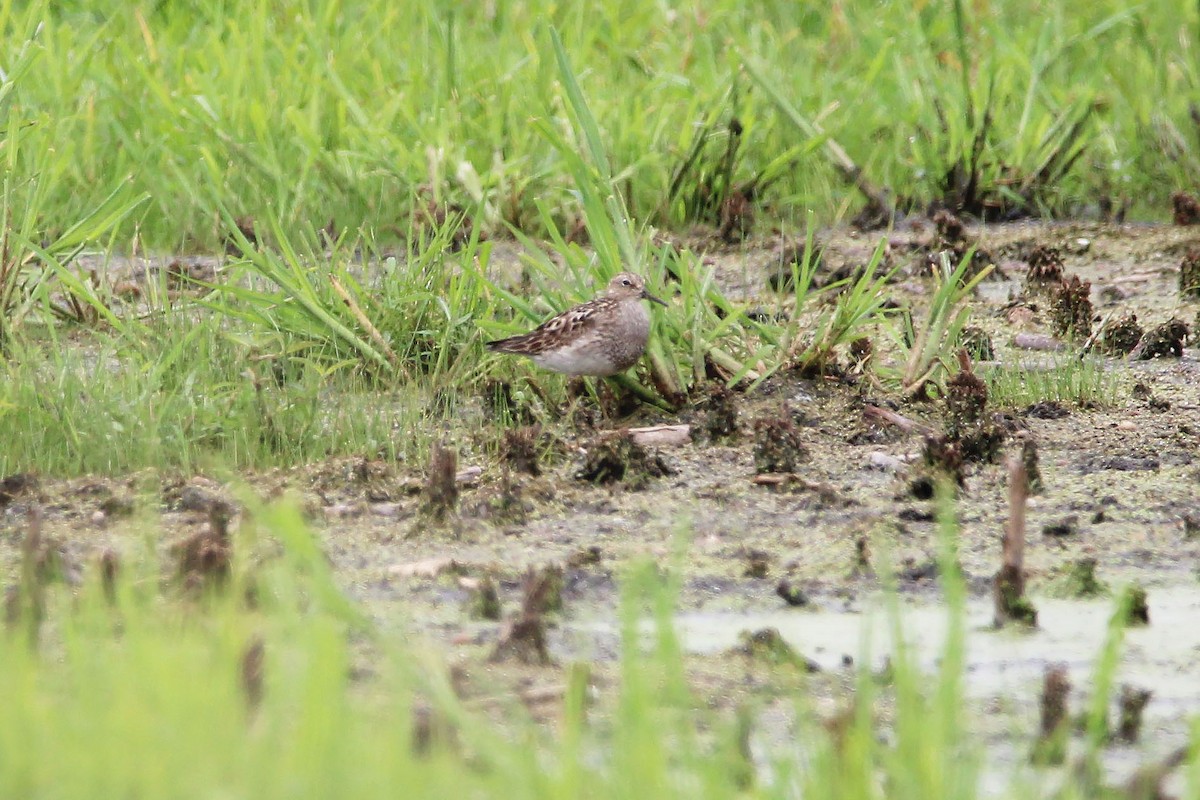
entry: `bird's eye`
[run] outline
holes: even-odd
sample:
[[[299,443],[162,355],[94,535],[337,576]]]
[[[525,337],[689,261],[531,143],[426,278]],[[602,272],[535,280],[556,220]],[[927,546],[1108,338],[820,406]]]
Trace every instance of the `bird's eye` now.
[[[632,286],[632,282],[628,279],[622,279],[622,284],[626,286]]]

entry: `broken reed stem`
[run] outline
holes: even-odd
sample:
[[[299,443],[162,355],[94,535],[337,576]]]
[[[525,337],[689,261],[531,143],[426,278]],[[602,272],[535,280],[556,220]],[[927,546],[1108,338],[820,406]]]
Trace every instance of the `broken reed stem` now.
[[[405,379],[410,377],[399,358],[379,331],[373,324],[352,296],[341,284],[335,276],[330,275],[329,280],[334,290],[371,339],[381,350],[393,368],[398,369]]]
[[[1040,732],[1032,754],[1033,762],[1039,764],[1061,764],[1065,758],[1070,726],[1067,703],[1071,686],[1066,665],[1056,664],[1047,666],[1044,672],[1042,693],[1040,699]]]
[[[1009,469],[1009,516],[1003,544],[1003,566],[1023,573],[1023,563],[1025,544],[1025,522],[1027,491],[1027,479],[1026,468],[1022,459],[1016,458],[1010,460]]]
[[[1009,459],[1009,516],[1003,541],[1003,563],[995,578],[994,587],[995,610],[994,623],[997,628],[1008,622],[1019,622],[1035,628],[1037,623],[1037,610],[1025,595],[1025,578],[1023,568],[1025,541],[1025,515],[1028,490],[1026,469],[1023,461],[1018,455]]]

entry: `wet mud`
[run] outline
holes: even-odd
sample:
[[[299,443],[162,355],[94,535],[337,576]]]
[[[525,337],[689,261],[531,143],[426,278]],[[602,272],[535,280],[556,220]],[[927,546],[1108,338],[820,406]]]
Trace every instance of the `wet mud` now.
[[[620,634],[614,621],[624,574],[650,560],[678,584],[676,622],[686,648],[688,673],[700,701],[727,712],[755,702],[765,731],[786,729],[784,708],[798,688],[830,713],[851,691],[853,663],[880,668],[892,648],[883,601],[885,587],[894,584],[910,649],[923,669],[935,670],[947,624],[937,566],[938,527],[931,493],[914,490],[930,432],[947,433],[946,403],[903,400],[865,382],[780,373],[751,395],[716,388],[678,415],[642,407],[631,418],[598,418],[599,428],[691,424],[692,437],[679,444],[645,445],[572,427],[568,416],[552,430],[493,431],[496,448],[478,447],[477,432],[451,431],[430,477],[423,469],[351,459],[239,478],[262,495],[299,494],[344,588],[382,625],[439,650],[456,671],[464,696],[537,695],[526,704],[535,718],[554,718],[557,705],[536,689],[557,684],[572,662],[591,662],[597,691],[612,696]],[[988,757],[985,778],[993,788],[1006,788],[1014,765],[1025,769],[1038,726],[1038,698],[1046,668],[1065,664],[1071,708],[1081,709],[1119,589],[1134,584],[1145,588],[1150,624],[1128,631],[1117,682],[1153,689],[1138,746],[1110,750],[1106,765],[1116,779],[1186,741],[1189,720],[1200,708],[1200,362],[1196,333],[1167,330],[1153,357],[1136,360],[1130,321],[1145,330],[1196,321],[1200,298],[1180,288],[1180,269],[1200,242],[1200,229],[1168,226],[1025,223],[958,230],[990,254],[997,268],[972,301],[972,323],[989,347],[972,351],[976,370],[1018,363],[1039,370],[1076,356],[1018,346],[1024,333],[1077,347],[1107,322],[1117,323],[1092,353],[1115,386],[1112,400],[1089,405],[977,403],[977,385],[948,428],[1003,430],[963,468],[956,507],[959,563],[969,591],[966,692]],[[0,495],[5,550],[14,554],[25,505],[34,498],[43,507],[45,531],[79,561],[100,550],[129,551],[142,539],[146,514],[109,513],[126,502],[161,519],[163,547],[212,529],[211,506],[194,495],[224,497],[231,486],[203,477],[141,478],[50,480]],[[990,590],[1008,513],[1006,455],[1031,456],[1040,486],[1027,499],[1026,587],[1039,610],[1036,629],[993,631]],[[780,304],[773,279],[795,236],[728,245],[709,237],[679,243],[700,250],[724,290],[745,303]],[[918,307],[931,293],[923,249],[942,234],[928,221],[888,234],[898,303]],[[822,269],[831,274],[866,262],[879,237],[850,231],[821,232]],[[787,670],[736,654],[746,634],[769,629],[819,671]],[[531,601],[531,576],[549,567],[559,570],[561,609],[550,610]],[[867,412],[881,404],[917,425],[908,431]],[[517,257],[498,241],[497,269],[509,269]]]

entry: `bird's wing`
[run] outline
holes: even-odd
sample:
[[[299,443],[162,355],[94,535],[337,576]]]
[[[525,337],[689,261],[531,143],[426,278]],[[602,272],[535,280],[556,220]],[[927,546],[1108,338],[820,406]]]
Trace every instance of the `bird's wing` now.
[[[529,333],[490,343],[490,347],[508,352],[535,355],[561,346],[563,342],[577,338],[592,327],[596,321],[615,301],[608,298],[598,298],[568,310],[548,320]]]

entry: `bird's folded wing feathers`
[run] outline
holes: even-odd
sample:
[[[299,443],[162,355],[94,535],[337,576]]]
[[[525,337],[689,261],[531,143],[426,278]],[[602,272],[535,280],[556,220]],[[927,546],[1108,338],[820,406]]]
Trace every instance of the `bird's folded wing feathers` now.
[[[603,311],[614,303],[609,298],[599,298],[568,310],[548,320],[527,334],[512,337],[502,341],[507,351],[520,353],[535,354],[559,347],[565,342],[575,339],[592,326]]]

